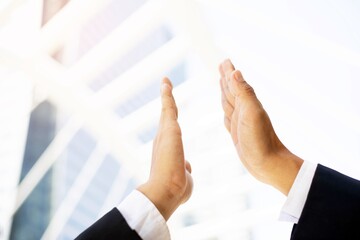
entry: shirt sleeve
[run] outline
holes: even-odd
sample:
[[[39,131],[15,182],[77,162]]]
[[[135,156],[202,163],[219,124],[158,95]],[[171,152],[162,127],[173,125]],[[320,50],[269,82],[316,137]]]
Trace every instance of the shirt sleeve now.
[[[285,221],[297,224],[300,217],[306,201],[312,182],[316,169],[317,165],[316,164],[304,161],[289,192],[287,199],[281,210],[279,218],[280,221]]]
[[[161,214],[152,202],[144,195],[140,191],[134,190],[121,202],[117,208],[121,213],[127,222],[130,227],[137,232],[142,239],[147,240],[153,239],[166,240],[170,240],[170,234],[165,220]]]

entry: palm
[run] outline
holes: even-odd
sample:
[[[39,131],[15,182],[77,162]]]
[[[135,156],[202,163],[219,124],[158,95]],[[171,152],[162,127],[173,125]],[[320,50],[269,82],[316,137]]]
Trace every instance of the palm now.
[[[231,121],[231,125],[230,132],[237,151],[240,158],[243,163],[253,175],[257,176],[260,171],[264,171],[267,166],[266,162],[271,154],[282,145],[275,133],[269,118],[267,114],[258,101],[253,102],[236,103]]]
[[[164,189],[167,189],[171,195],[179,197],[181,202],[185,202],[190,197],[192,188],[192,179],[189,173],[191,171],[190,167],[185,160],[182,140],[181,135],[181,130],[177,121],[170,121],[163,129],[159,129],[159,133],[154,142],[153,157],[153,167],[151,173],[151,178],[162,184]]]

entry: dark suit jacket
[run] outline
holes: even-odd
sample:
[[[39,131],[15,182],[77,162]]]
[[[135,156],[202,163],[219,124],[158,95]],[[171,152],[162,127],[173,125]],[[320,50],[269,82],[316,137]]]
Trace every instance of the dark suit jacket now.
[[[290,240],[360,240],[360,182],[319,164],[318,164],[309,192],[305,205],[297,225],[294,225]],[[135,231],[131,229],[119,211],[114,208],[77,237],[78,240],[99,239],[122,239],[137,240],[141,239]]]
[[[298,224],[294,225],[291,237],[291,240],[330,240],[334,239],[345,240],[349,239],[354,240],[360,239],[360,181],[351,178],[319,164],[316,170],[304,208],[300,217]]]
[[[101,218],[96,222],[77,237],[76,240],[92,240],[90,239],[97,240],[142,240],[139,236],[135,231],[130,228],[126,221],[117,208],[113,208],[113,209]]]

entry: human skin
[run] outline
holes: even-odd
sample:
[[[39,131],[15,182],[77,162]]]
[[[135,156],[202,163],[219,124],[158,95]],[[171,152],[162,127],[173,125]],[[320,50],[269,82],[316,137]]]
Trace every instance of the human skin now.
[[[230,134],[240,159],[249,172],[257,179],[276,188],[287,196],[290,189],[304,160],[289,151],[279,139],[274,130],[269,117],[256,95],[253,89],[244,79],[240,71],[235,69],[232,62],[228,59],[220,64],[219,69],[221,78],[220,82],[222,94],[222,105],[224,112],[224,124]],[[177,120],[178,114],[176,103],[172,93],[172,85],[169,79],[164,78],[162,83],[161,92],[162,109],[158,132],[153,144],[152,162],[149,180],[138,188],[157,208],[167,221],[179,206],[190,198],[193,186],[190,163],[185,160],[180,127]]]
[[[255,93],[253,88],[245,81],[240,71],[236,69],[230,60],[228,58],[219,65],[220,79],[220,83],[222,95],[222,105],[224,113],[224,123],[226,128],[230,134],[239,157],[241,161],[246,168],[255,178],[264,183],[271,185],[287,196],[292,185],[301,167],[303,160],[288,150],[280,140],[276,134],[272,125],[269,117]]]
[[[175,100],[172,93],[172,84],[168,78],[164,78],[162,82],[161,91],[161,99],[162,107],[160,121],[158,131],[153,143],[152,161],[150,175],[148,181],[137,188],[141,192],[152,202],[163,216],[167,221],[173,213],[179,206],[190,198],[193,186],[193,181],[191,175],[191,164],[185,160],[181,130],[178,121],[178,112]]]

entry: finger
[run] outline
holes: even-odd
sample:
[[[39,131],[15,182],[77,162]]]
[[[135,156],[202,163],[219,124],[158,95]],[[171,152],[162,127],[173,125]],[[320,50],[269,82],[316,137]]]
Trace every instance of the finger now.
[[[225,59],[222,63],[221,65],[225,75],[228,73],[233,71],[234,70],[235,70],[234,66],[231,61],[230,59]]]
[[[256,97],[255,93],[253,89],[244,79],[240,71],[238,69],[231,74],[229,85],[229,90],[233,96],[241,98],[239,99],[241,100],[245,100],[251,98]]]
[[[183,195],[183,199],[182,199],[181,203],[184,203],[191,197],[193,189],[193,180],[191,174],[188,172],[186,172],[187,186],[185,191]]]
[[[235,101],[235,97],[232,94],[229,89],[228,83],[225,78],[222,78],[220,82],[221,89],[223,94],[226,98],[229,103],[233,106],[234,106]]]
[[[157,134],[154,139],[153,141],[152,154],[152,159],[154,160],[156,157],[158,142],[158,134]]]
[[[222,63],[220,63],[218,67],[218,68],[221,78],[225,78],[225,73],[223,69]]]
[[[222,65],[222,69],[224,73],[224,76],[227,82],[229,82],[231,74],[235,69],[233,64],[232,63],[230,59],[227,59],[223,61]]]
[[[234,107],[229,103],[223,93],[222,96],[222,107],[225,115],[229,118],[231,118],[232,115],[234,110]]]
[[[235,102],[234,96],[229,90],[229,82],[231,74],[231,73],[235,70],[233,65],[229,59],[227,59],[221,63],[219,67],[219,71],[221,75],[222,90],[224,93],[228,101],[228,102],[234,106],[234,102]]]
[[[190,163],[186,160],[185,163],[185,167],[187,171],[191,174],[192,172],[192,168]]]
[[[164,78],[162,82],[161,91],[161,99],[162,107],[161,118],[161,122],[172,120],[177,120],[178,112],[175,100],[172,93],[172,86],[171,82],[168,78]]]
[[[231,122],[229,118],[225,115],[224,118],[224,124],[229,133],[231,132]]]
[[[239,114],[240,108],[238,107],[236,108],[235,108],[231,119],[230,122],[230,132],[234,145],[236,146],[238,142],[238,128],[239,124],[238,122],[239,118]]]

